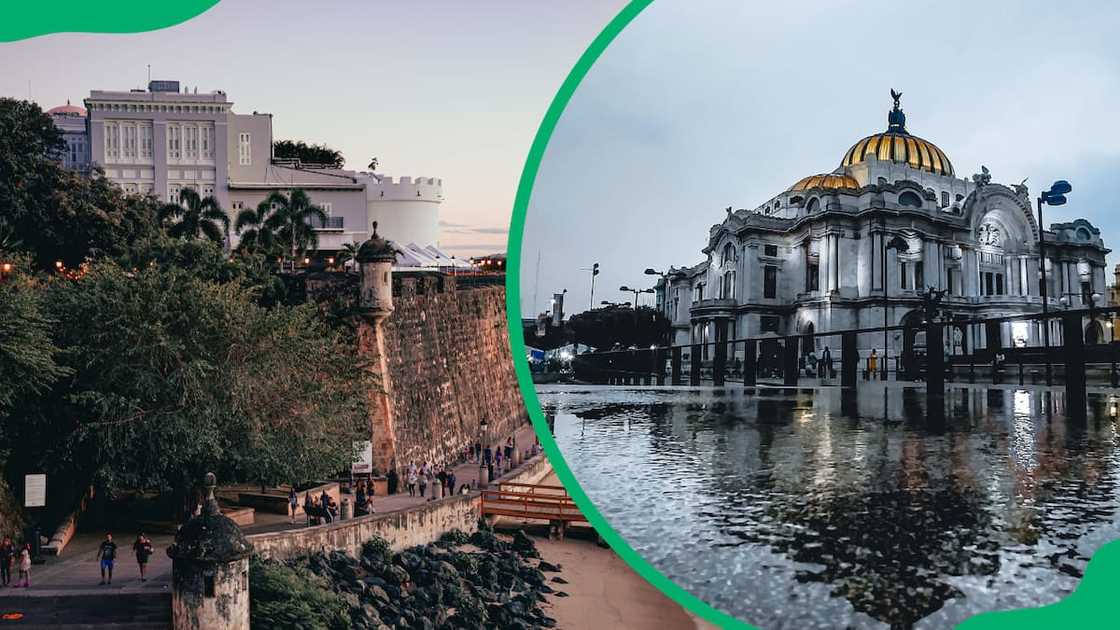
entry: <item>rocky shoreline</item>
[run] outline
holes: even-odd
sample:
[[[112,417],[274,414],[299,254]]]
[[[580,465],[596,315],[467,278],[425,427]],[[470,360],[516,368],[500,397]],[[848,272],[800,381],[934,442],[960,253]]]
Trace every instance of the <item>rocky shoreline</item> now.
[[[253,628],[297,627],[301,628],[391,630],[478,629],[497,628],[522,630],[556,627],[556,621],[541,609],[546,595],[567,596],[548,585],[566,583],[562,577],[545,575],[561,571],[561,567],[541,560],[534,541],[520,530],[507,542],[486,528],[469,535],[459,531],[448,532],[435,543],[393,553],[386,541],[377,538],[364,543],[359,559],[339,551],[310,554],[285,561],[253,559],[250,570],[251,616]]]

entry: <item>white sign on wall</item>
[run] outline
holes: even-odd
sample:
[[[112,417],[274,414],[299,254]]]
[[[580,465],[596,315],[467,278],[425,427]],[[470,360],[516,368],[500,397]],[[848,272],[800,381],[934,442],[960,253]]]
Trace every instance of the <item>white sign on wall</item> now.
[[[352,474],[368,474],[372,473],[373,465],[373,453],[371,441],[355,441],[354,446],[357,453],[351,469]]]
[[[25,476],[25,507],[44,507],[46,503],[46,474],[29,474]]]

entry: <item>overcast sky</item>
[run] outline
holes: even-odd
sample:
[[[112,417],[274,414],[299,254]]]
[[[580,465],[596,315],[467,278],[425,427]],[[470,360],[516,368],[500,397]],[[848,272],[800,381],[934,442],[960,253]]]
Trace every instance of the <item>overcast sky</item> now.
[[[362,168],[376,155],[386,174],[442,177],[444,185],[442,244],[460,256],[505,251],[509,212],[530,142],[551,99],[578,56],[624,3],[620,0],[568,0],[564,2],[505,0],[344,1],[304,2],[293,0],[224,0],[208,12],[184,24],[151,33],[120,35],[60,34],[0,45],[0,95],[34,99],[46,109],[70,100],[79,105],[92,89],[126,89],[146,86],[147,64],[152,64],[152,78],[177,80],[200,91],[225,89],[238,112],[273,112],[276,139],[295,138],[340,148],[352,168]]]
[[[1047,210],[1046,224],[1085,217],[1101,229],[1107,245],[1120,248],[1120,219],[1115,202],[1120,164],[1120,68],[1120,8],[1102,2],[1086,12],[1079,3],[975,3],[817,2],[756,3],[708,0],[657,0],[620,34],[579,87],[553,135],[532,195],[523,246],[522,313],[527,315],[545,309],[553,292],[568,289],[567,312],[587,309],[590,275],[580,269],[601,263],[594,302],[632,300],[617,290],[621,284],[651,286],[642,270],[701,262],[709,227],[723,218],[725,206],[753,209],[803,176],[834,170],[849,147],[860,138],[886,129],[891,87],[902,92],[908,130],[937,144],[949,157],[959,177],[969,177],[986,164],[996,182],[1011,184],[1027,178],[1032,197],[1056,179],[1068,179],[1074,188],[1067,206]]]

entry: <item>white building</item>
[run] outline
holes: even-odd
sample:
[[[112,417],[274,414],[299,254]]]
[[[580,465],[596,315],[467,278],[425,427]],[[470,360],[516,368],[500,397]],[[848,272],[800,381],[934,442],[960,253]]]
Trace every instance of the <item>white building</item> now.
[[[723,221],[711,227],[701,263],[672,270],[658,286],[660,306],[674,324],[674,344],[702,343],[726,339],[807,334],[921,321],[922,292],[931,287],[946,292],[943,305],[958,319],[1040,312],[1039,231],[1027,186],[994,184],[986,169],[970,178],[959,178],[946,153],[932,143],[909,133],[897,96],[888,117],[888,130],[862,138],[844,152],[837,169],[803,178],[754,209],[727,209]],[[1048,290],[1052,310],[1086,306],[1105,291],[1105,248],[1098,230],[1084,219],[1044,229]],[[986,346],[982,329],[953,326],[947,334],[952,353],[963,353]],[[1038,342],[1042,327],[1020,323],[1003,325],[1001,348]],[[891,357],[914,356],[916,338],[892,332],[888,342]],[[801,353],[829,345],[835,354],[840,339],[803,338]],[[860,336],[861,357],[875,347],[883,354],[882,334]],[[776,342],[760,346],[760,362],[776,352]],[[1085,339],[1101,339],[1100,323],[1091,323]]]
[[[93,90],[85,101],[86,109],[68,105],[48,110],[69,143],[64,162],[67,167],[85,171],[99,165],[107,177],[130,192],[153,195],[164,201],[178,201],[181,190],[191,187],[203,197],[212,196],[234,218],[243,209],[254,208],[272,192],[289,193],[296,188],[304,190],[329,217],[323,225],[317,225],[320,255],[327,256],[348,244],[366,241],[372,221],[380,221],[381,233],[398,243],[424,248],[438,244],[442,181],[435,178],[385,177],[273,157],[272,114],[264,113],[238,114],[233,111],[233,104],[222,90],[200,93],[182,88],[178,81],[150,81],[147,89],[120,91]]]

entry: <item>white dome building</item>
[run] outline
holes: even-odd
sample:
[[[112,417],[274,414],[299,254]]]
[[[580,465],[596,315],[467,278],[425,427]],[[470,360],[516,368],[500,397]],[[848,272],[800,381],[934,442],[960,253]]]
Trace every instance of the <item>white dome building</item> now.
[[[365,183],[367,200],[367,225],[377,220],[382,232],[395,242],[404,245],[414,244],[420,248],[439,245],[439,209],[443,199],[442,179],[430,177],[415,178],[404,176],[395,179],[391,176],[362,172],[358,178]]]

